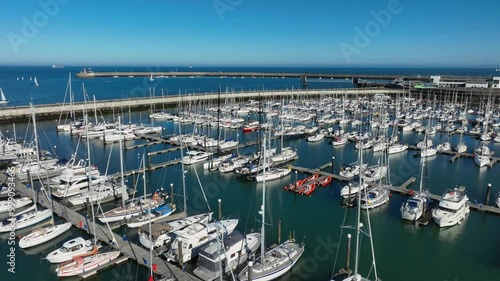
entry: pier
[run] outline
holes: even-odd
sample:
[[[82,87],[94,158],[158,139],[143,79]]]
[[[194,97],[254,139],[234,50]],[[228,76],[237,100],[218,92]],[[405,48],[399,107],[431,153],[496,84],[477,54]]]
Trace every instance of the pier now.
[[[123,255],[112,262],[80,275],[80,278],[88,278],[92,276],[108,267],[122,263],[129,259],[133,259],[139,264],[146,266],[148,268],[153,264],[158,265],[155,273],[167,278],[174,278],[171,280],[190,280],[199,281],[200,279],[186,272],[174,265],[169,263],[158,256],[153,255],[153,260],[149,261],[149,251],[124,237],[108,229],[106,225],[102,225],[95,222],[95,238],[102,242],[107,244],[112,248],[121,251]],[[83,230],[92,235],[94,234],[93,222],[74,210],[54,200],[52,204],[54,214],[72,223],[76,227]],[[15,180],[15,188],[21,195],[30,197],[35,201],[32,190],[27,188],[25,184]],[[50,209],[51,205],[46,196],[42,196],[39,192],[38,200],[38,204],[46,208]],[[0,181],[4,182],[8,179],[4,174],[0,174]],[[144,260],[148,261],[147,266]]]
[[[91,102],[75,102],[70,108],[69,104],[44,104],[35,106],[35,113],[38,120],[53,120],[58,118],[62,114],[64,115],[73,110],[77,115],[85,110],[107,112],[118,112],[122,109],[139,110],[149,109],[157,105],[164,105],[168,107],[173,107],[183,103],[206,101],[216,101],[218,98],[231,100],[266,99],[297,96],[310,97],[319,97],[333,95],[348,95],[352,96],[361,95],[392,94],[403,94],[403,89],[373,88],[351,88],[349,89],[302,90],[251,91],[251,92],[216,93],[190,94],[148,97],[106,100],[97,100],[95,103]],[[28,106],[18,106],[16,107],[3,107],[0,111],[0,122],[7,123],[26,121],[31,117],[31,108]]]
[[[314,169],[296,166],[290,166],[292,170],[304,173],[314,174],[316,173],[323,176],[329,176],[338,181],[345,182],[349,182],[350,179],[328,172],[322,171],[318,168]],[[415,177],[411,177],[400,186],[390,186],[389,188],[392,192],[396,192],[402,195],[410,196],[412,193],[409,188],[416,179]],[[481,204],[476,204],[468,200],[467,205],[473,210],[479,211],[492,214],[500,215],[500,209],[494,206],[490,206]],[[439,201],[442,195],[430,194],[429,195],[432,200]],[[319,167],[326,167],[331,166],[331,163],[327,163]],[[373,187],[374,183],[370,183],[366,182]]]
[[[154,71],[150,72],[146,71],[138,72],[101,72],[83,71],[75,74],[76,78],[96,78],[111,77],[115,78],[124,77],[149,77],[153,76],[153,78],[187,77],[192,78],[197,77],[242,78],[275,78],[320,79],[362,79],[385,80],[394,80],[399,78],[408,81],[430,81],[430,76],[411,76],[395,75],[373,74],[357,74],[327,73],[301,73],[279,72],[198,72],[194,71],[184,72],[172,71],[168,72],[160,71]]]

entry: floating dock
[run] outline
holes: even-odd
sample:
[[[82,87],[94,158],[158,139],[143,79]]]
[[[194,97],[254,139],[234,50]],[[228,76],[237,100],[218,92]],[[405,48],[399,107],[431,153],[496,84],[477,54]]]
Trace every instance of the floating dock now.
[[[330,176],[334,179],[338,181],[345,182],[349,182],[350,179],[334,174],[327,172],[322,171],[318,168],[314,169],[296,166],[289,166],[294,170],[304,173],[314,174],[316,173],[320,175],[326,176]],[[489,206],[481,204],[476,204],[469,201],[468,200],[467,205],[473,210],[480,211],[492,214],[500,215],[500,208],[493,206]],[[397,193],[410,196],[412,192],[411,192],[409,188],[414,181],[415,183],[416,177],[411,177],[401,185],[398,187],[393,186],[389,187],[390,190]],[[434,200],[439,201],[442,195],[430,194],[430,198]],[[369,183],[367,184],[373,185],[373,183]],[[328,164],[320,166],[322,167]]]

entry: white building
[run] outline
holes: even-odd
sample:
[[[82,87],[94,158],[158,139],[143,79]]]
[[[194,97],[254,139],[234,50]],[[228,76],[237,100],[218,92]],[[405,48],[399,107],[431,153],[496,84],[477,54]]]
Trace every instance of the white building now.
[[[464,78],[462,77],[455,77],[435,76],[431,76],[431,83],[439,87],[454,87],[452,88],[459,87],[464,87],[466,86],[466,82]]]
[[[495,88],[500,88],[500,77],[493,77],[492,86],[490,87]]]
[[[466,84],[465,85],[466,88],[488,88],[489,84],[488,81],[482,80],[467,80]]]

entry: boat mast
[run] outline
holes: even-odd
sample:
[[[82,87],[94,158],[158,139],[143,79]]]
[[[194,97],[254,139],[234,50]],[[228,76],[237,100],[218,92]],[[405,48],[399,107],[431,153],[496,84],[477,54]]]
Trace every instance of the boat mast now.
[[[30,107],[31,107],[33,123],[34,133],[34,137],[36,153],[37,161],[39,165],[40,163],[40,155],[38,141],[37,128],[36,123],[36,119],[34,107],[32,103],[30,101]]]
[[[142,165],[144,170],[143,179],[144,191],[144,195],[145,197],[147,193],[146,186],[146,172],[145,155],[143,154],[142,161]],[[145,201],[148,202],[148,214],[149,234],[149,240],[152,241],[151,228],[151,215],[150,217],[151,211],[151,202]],[[153,243],[151,243],[149,251],[150,257],[149,255],[150,261],[150,276],[153,277],[153,256],[152,258]]]
[[[96,235],[94,213],[93,202],[92,193],[93,195],[92,188],[91,166],[90,147],[90,142],[87,138],[86,145],[87,143],[87,155],[88,161],[87,174],[89,186],[90,200],[91,207],[92,221],[94,233],[94,239],[93,237],[94,245],[96,245]],[[86,134],[88,137],[88,114],[85,114],[85,128]]]
[[[421,178],[419,189],[419,193],[422,194],[423,184],[423,176],[425,164],[423,161],[422,159]]]
[[[262,198],[262,202],[260,214],[262,215],[261,237],[261,264],[264,264],[265,260],[265,205],[266,191],[265,187],[266,179],[266,169],[264,168],[263,171],[263,181]],[[263,142],[262,140],[263,151],[265,151],[266,147],[266,134],[263,134]],[[265,167],[266,160],[266,156],[262,157],[264,167]]]
[[[183,152],[183,137],[181,129],[181,126],[182,122],[179,122],[179,140],[181,156],[181,164],[182,176],[183,190],[183,194],[184,200],[183,198],[184,210],[185,215],[187,215],[187,206],[186,189],[185,178],[184,161],[182,161],[183,157],[184,157]]]
[[[363,177],[360,177],[359,186],[359,190],[357,206],[357,215],[356,236],[356,243],[355,264],[354,273],[355,279],[358,274],[359,255],[360,247],[360,237],[361,231],[360,227],[361,221],[360,222],[361,216],[361,207],[360,209],[361,201],[361,191],[363,187]],[[362,159],[363,153],[363,145],[361,145],[360,148],[359,152],[360,166],[359,174],[363,176],[363,157]]]
[[[120,167],[121,177],[122,197],[122,207],[126,207],[126,201],[128,198],[127,188],[126,187],[124,177],[123,158],[123,145],[121,127],[121,117],[122,116],[118,115],[118,127],[119,139],[120,159]],[[146,195],[146,194],[147,193],[143,194]]]

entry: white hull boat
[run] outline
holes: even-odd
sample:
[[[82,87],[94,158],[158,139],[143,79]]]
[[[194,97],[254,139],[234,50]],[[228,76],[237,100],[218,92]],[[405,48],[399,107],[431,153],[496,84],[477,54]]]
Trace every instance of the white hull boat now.
[[[22,198],[11,200],[4,201],[0,201],[0,213],[4,212],[8,212],[12,206],[12,209],[18,209],[28,205],[32,203],[32,200],[28,197],[22,197]]]
[[[260,245],[260,233],[251,233],[244,236],[236,230],[233,233],[225,237],[223,243],[218,242],[214,242],[205,247],[201,250],[198,258],[197,267],[193,273],[201,279],[204,280],[214,280],[220,277],[219,262],[223,264],[222,272],[228,273],[247,261],[248,256],[256,252]],[[220,255],[218,253],[219,249],[222,249]]]
[[[73,258],[73,261],[69,262],[70,263],[60,265],[56,270],[58,277],[62,277],[75,276],[92,270],[102,265],[109,263],[114,260],[120,255],[120,251],[111,251],[113,252],[102,253],[80,258],[78,257]]]
[[[4,220],[0,226],[0,232],[8,232],[25,228],[33,225],[40,222],[44,221],[52,216],[52,210],[46,209],[47,210],[35,211],[30,211]]]
[[[53,251],[46,256],[46,259],[51,263],[60,263],[69,261],[73,259],[73,257],[85,254],[91,252],[93,248],[92,241],[90,240],[85,240],[81,237],[77,237],[68,241],[63,244],[63,246],[58,249]]]
[[[459,187],[461,188],[450,189],[446,190],[441,197],[440,201],[439,206],[432,211],[432,216],[434,220],[439,227],[447,227],[455,225],[461,223],[461,222],[469,212],[469,206],[467,205],[468,199],[465,191],[465,187]]]
[[[304,252],[304,245],[300,245],[295,242],[295,240],[291,239],[265,253],[264,260],[265,258],[265,263],[261,263],[259,257],[253,267],[253,281],[268,281],[276,279],[280,277],[292,269],[292,268]],[[239,280],[244,281],[248,281],[248,267],[245,268],[238,276]]]
[[[178,263],[182,259],[183,263],[189,261],[197,256],[201,248],[206,245],[211,241],[217,238],[220,233],[227,235],[232,233],[238,224],[238,219],[231,219],[229,220],[222,220],[219,222],[210,223],[208,224],[196,223],[189,226],[184,229],[179,230],[174,233],[176,237],[173,241],[168,251],[165,255],[168,261]],[[179,257],[179,251],[178,247],[181,243],[182,251],[182,257]]]
[[[49,241],[53,239],[67,231],[71,228],[71,222],[67,222],[62,224],[50,226],[49,227],[36,229],[26,236],[22,237],[19,242],[19,247],[23,249],[31,247],[36,246]]]
[[[279,179],[285,177],[291,173],[291,169],[287,168],[273,168],[271,169],[266,171],[265,175],[265,179],[264,180],[264,175],[261,173],[259,173],[256,177],[256,181],[258,182],[269,181]]]

